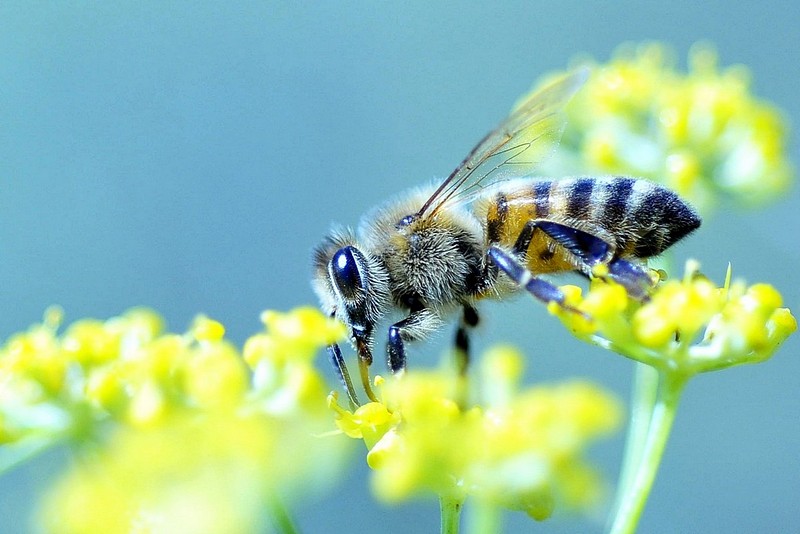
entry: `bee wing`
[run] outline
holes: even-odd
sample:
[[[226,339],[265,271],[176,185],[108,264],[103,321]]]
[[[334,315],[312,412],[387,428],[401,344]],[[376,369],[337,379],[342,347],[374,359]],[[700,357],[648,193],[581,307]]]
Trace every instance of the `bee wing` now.
[[[569,74],[538,91],[520,103],[504,121],[477,144],[424,204],[415,217],[431,216],[448,202],[465,202],[470,200],[482,189],[493,183],[521,174],[529,173],[539,163],[548,157],[559,143],[565,123],[563,107],[588,78],[589,69],[584,67]]]

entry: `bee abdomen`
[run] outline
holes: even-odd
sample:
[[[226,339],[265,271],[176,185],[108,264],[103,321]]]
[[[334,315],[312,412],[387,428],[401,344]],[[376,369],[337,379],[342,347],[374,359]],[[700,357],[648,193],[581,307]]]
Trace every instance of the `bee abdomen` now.
[[[659,254],[700,226],[701,220],[697,213],[673,191],[652,182],[625,177],[606,177],[597,179],[583,178],[575,180],[573,195],[579,198],[585,198],[586,181],[593,181],[589,203],[591,207],[587,219],[602,228],[616,239],[617,255],[645,258]]]
[[[659,254],[697,228],[701,222],[698,214],[673,191],[652,182],[626,177],[581,177],[553,181],[522,180],[503,185],[485,203],[487,242],[494,243],[513,244],[526,222],[533,220],[549,220],[590,233],[612,245],[615,256],[645,258]],[[533,249],[542,254],[553,254],[543,240],[538,247],[534,241]],[[543,258],[549,265],[537,265],[539,269],[560,267]]]

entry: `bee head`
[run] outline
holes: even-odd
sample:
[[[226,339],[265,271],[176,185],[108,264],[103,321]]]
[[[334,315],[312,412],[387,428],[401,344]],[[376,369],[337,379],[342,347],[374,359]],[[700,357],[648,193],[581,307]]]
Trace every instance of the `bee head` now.
[[[348,326],[354,346],[365,344],[371,347],[374,325],[384,314],[389,302],[388,274],[384,265],[377,259],[363,252],[350,231],[336,231],[327,237],[317,248],[314,255],[315,272],[313,287],[320,300],[323,311],[338,318]]]

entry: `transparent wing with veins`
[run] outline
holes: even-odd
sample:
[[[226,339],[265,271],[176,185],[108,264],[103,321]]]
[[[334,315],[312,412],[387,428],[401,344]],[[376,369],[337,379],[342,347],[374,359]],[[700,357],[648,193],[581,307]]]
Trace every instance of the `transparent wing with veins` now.
[[[484,188],[498,181],[528,173],[554,151],[560,140],[565,124],[563,107],[588,78],[589,68],[582,68],[550,84],[521,102],[503,122],[479,142],[425,203],[417,214],[416,218],[433,216],[447,202],[465,202],[471,199]]]

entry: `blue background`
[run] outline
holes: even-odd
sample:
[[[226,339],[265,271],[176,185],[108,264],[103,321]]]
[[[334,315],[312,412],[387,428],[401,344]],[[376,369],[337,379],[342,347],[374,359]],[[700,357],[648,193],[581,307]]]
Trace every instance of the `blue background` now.
[[[61,303],[69,321],[86,316],[107,317],[140,303],[156,308],[180,332],[199,311],[221,320],[238,343],[259,329],[258,312],[316,302],[308,284],[310,250],[334,220],[354,225],[363,211],[402,189],[445,175],[542,73],[563,68],[575,54],[587,52],[604,61],[621,41],[655,39],[673,43],[682,59],[693,42],[706,38],[717,44],[723,64],[744,63],[753,71],[755,93],[782,106],[793,123],[799,124],[800,37],[797,7],[791,2],[611,2],[403,3],[324,3],[4,2],[0,6],[0,185],[0,338],[36,322],[47,305]],[[641,532],[800,532],[800,365],[796,335],[771,362],[696,378],[688,387],[659,477],[641,524]],[[728,260],[739,277],[776,284],[796,314],[800,309],[799,197],[796,189],[768,211],[749,213],[726,206],[677,252],[678,258],[695,257],[721,282]],[[479,348],[501,340],[520,345],[530,357],[529,378],[537,381],[587,375],[627,397],[632,364],[574,341],[539,305],[522,298],[512,304],[487,304]],[[305,532],[431,532],[438,526],[438,508],[432,500],[390,509],[371,501],[364,462],[357,458],[353,474],[328,497],[298,506],[299,523]],[[0,532],[27,532],[34,499],[64,466],[58,451],[0,478]],[[508,514],[507,531],[601,532],[603,520],[570,518],[536,527],[520,514]],[[596,448],[594,456],[613,481],[621,454],[622,437]],[[431,364],[452,333],[450,328],[432,343],[412,350],[411,365]],[[794,136],[789,147],[797,163],[798,143]]]

